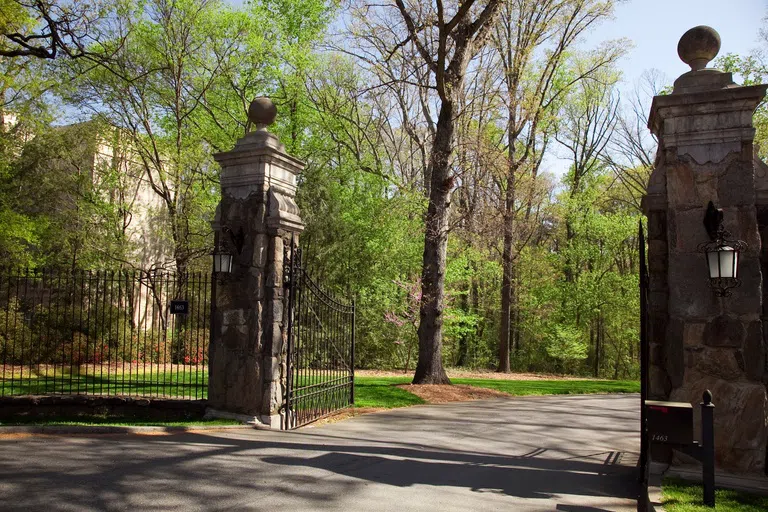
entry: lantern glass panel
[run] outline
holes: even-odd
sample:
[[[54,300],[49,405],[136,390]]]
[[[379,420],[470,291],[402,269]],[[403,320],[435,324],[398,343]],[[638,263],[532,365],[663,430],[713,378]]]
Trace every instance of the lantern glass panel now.
[[[213,255],[214,260],[213,271],[219,273],[230,273],[232,264],[232,255],[227,253],[222,252],[218,252]]]
[[[740,254],[741,253],[737,250],[734,251],[733,272],[733,276],[734,278],[738,278],[739,258]]]
[[[726,278],[735,278],[736,274],[737,252],[731,247],[726,246],[721,248],[718,252],[719,260],[719,270],[720,272],[719,277]]]
[[[707,261],[709,269],[709,274],[711,279],[716,279],[720,277],[719,262],[719,250],[714,250],[706,253]]]

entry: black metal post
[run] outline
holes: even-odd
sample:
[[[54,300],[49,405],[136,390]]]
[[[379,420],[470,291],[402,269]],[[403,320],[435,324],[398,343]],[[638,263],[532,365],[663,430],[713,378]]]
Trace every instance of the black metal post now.
[[[351,381],[350,404],[354,405],[355,401],[354,388],[354,376],[355,354],[355,340],[356,318],[356,302],[353,298],[352,305],[352,325],[351,348],[350,360],[351,376]]]
[[[703,400],[701,404],[702,434],[702,460],[703,482],[703,501],[706,506],[711,507],[715,507],[715,477],[714,472],[715,462],[714,439],[714,410],[715,406],[712,402],[712,393],[707,389],[703,394]]]
[[[649,351],[649,344],[647,327],[648,305],[648,275],[645,257],[645,239],[642,221],[639,221],[638,232],[639,266],[640,309],[640,334],[641,398],[641,414],[640,423],[641,431],[640,462],[640,473],[639,477],[644,489],[648,482],[649,462],[649,444],[646,413],[646,402],[648,395]]]
[[[212,366],[214,359],[215,346],[214,342],[215,336],[215,330],[216,326],[215,322],[217,311],[217,286],[215,272],[210,272],[211,290],[211,296],[209,312],[210,317],[209,324],[209,335],[207,351],[208,355],[207,364],[209,377],[212,373]],[[209,378],[206,392],[206,396],[210,398],[211,396],[211,379]]]
[[[293,366],[292,361],[294,354],[293,323],[295,293],[296,287],[296,256],[295,235],[292,232],[290,242],[290,251],[284,251],[284,272],[287,269],[285,274],[287,278],[285,289],[288,295],[287,328],[286,365],[286,389],[285,393],[283,429],[287,430],[293,427],[291,419],[291,400],[294,386],[292,370]]]

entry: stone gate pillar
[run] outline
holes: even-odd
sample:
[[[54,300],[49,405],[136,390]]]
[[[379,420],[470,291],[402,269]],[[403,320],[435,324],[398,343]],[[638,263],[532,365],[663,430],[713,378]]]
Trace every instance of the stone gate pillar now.
[[[209,374],[208,415],[262,423],[275,428],[280,428],[280,408],[283,402],[286,341],[284,316],[287,312],[283,283],[283,249],[292,235],[302,232],[303,224],[294,200],[298,173],[303,169],[304,163],[287,154],[276,136],[265,128],[275,120],[277,110],[268,98],[258,98],[249,105],[249,121],[257,128],[238,140],[233,150],[213,155],[221,167],[221,199],[213,223],[216,246],[224,248],[233,255],[232,273],[214,276],[214,298],[209,355]]]
[[[719,468],[735,471],[756,472],[765,469],[768,426],[768,398],[766,394],[766,288],[763,279],[768,254],[761,241],[768,240],[768,178],[763,164],[754,156],[752,115],[766,92],[766,85],[744,87],[734,84],[731,74],[704,67],[719,52],[720,36],[710,27],[697,27],[684,34],[678,46],[679,56],[693,69],[676,80],[672,94],[654,97],[648,126],[658,138],[659,148],[643,206],[649,222],[650,332],[651,350],[650,397],[699,404],[703,390],[710,389],[714,395],[715,413],[716,457]],[[724,226],[734,237],[749,244],[742,253],[738,271],[742,284],[726,297],[718,297],[709,286],[709,277],[704,255],[697,250],[700,244],[709,240],[703,220],[709,201],[724,212]]]

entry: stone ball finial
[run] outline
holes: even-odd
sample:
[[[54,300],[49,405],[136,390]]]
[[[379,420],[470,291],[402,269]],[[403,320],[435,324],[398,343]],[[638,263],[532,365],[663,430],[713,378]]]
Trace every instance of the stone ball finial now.
[[[679,41],[677,49],[680,59],[691,67],[691,71],[697,71],[705,68],[708,63],[715,58],[719,51],[721,46],[721,41],[720,36],[716,30],[708,26],[701,25],[692,28],[683,34]]]
[[[273,102],[267,97],[256,97],[251,103],[248,110],[248,120],[255,125],[257,129],[261,129],[271,124],[275,121],[277,113],[277,109]]]

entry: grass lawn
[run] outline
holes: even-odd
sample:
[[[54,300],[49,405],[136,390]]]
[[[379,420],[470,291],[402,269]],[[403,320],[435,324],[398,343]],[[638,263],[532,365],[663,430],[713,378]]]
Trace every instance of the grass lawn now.
[[[160,398],[180,398],[205,399],[207,394],[207,368],[191,366],[175,365],[169,369],[160,368],[155,365],[149,365],[145,368],[139,367],[122,372],[120,368],[107,369],[85,365],[70,371],[62,371],[61,367],[53,371],[29,371],[8,373],[4,378],[0,378],[0,396],[14,396],[56,394],[75,394],[109,396],[130,396]]]
[[[675,479],[665,479],[662,484],[663,505],[665,512],[709,512],[714,510],[718,512],[765,512],[768,508],[768,497],[754,495],[733,490],[717,489],[715,493],[715,502],[716,506],[714,509],[704,506],[702,500],[702,485]]]
[[[99,367],[94,369],[82,367],[80,372],[54,375],[27,371],[0,380],[0,396],[48,394],[77,394],[110,396],[121,395],[160,398],[182,398],[205,399],[207,395],[207,370],[203,367],[187,367],[179,365],[165,368],[137,368],[128,372],[106,371]],[[492,389],[516,396],[603,393],[639,393],[639,381],[577,380],[506,380],[479,378],[453,378],[452,383]],[[387,376],[355,376],[355,405],[359,408],[394,408],[426,403],[421,398],[395,385],[410,383],[412,376],[393,377]],[[67,419],[65,423],[42,422],[46,424],[104,424],[146,425],[153,424],[127,418],[126,422],[103,418],[92,420],[75,419],[74,423]],[[173,423],[154,423],[166,425]]]
[[[398,384],[402,384],[411,383],[412,377],[355,377],[355,406],[361,408],[394,408],[426,403],[421,398],[401,388],[395,387]]]
[[[605,393],[638,393],[640,389],[639,381],[572,380],[507,380],[487,379],[453,378],[452,383],[493,389],[517,396]],[[355,407],[369,407],[392,408],[424,403],[421,399],[401,388],[394,387],[398,384],[411,383],[412,377],[355,377]]]
[[[576,394],[611,393],[640,393],[640,381],[577,380],[510,380],[455,378],[451,381],[455,384],[462,384],[498,390],[516,396]]]

